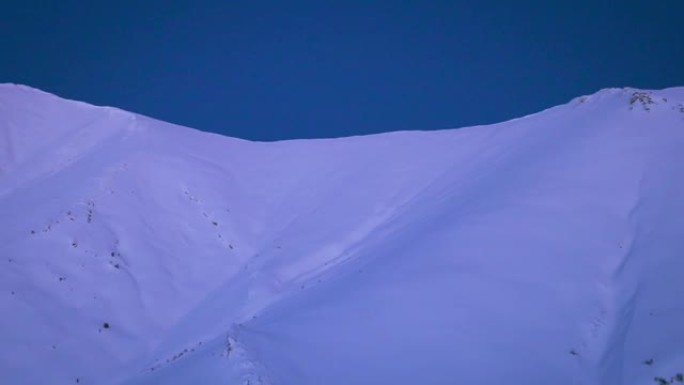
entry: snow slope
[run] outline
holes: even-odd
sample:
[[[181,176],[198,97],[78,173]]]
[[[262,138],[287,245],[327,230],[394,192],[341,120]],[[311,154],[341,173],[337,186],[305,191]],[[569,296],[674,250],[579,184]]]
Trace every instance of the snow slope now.
[[[684,88],[649,91],[609,89],[533,115],[495,125],[431,132],[400,132],[362,137],[257,143],[195,131],[116,109],[69,101],[25,86],[0,85],[0,304],[0,379],[7,384],[468,384],[648,384],[659,380],[676,383],[684,369],[684,184]]]

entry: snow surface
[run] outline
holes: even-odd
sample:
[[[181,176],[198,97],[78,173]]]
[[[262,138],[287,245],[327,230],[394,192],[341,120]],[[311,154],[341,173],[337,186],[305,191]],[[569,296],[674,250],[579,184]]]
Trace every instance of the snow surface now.
[[[662,90],[608,89],[526,117],[494,125],[430,132],[399,132],[361,137],[257,143],[200,132],[115,109],[65,100],[26,86],[0,85],[0,299],[0,382],[4,384],[497,384],[651,384],[658,379],[676,384],[684,363],[684,87]]]

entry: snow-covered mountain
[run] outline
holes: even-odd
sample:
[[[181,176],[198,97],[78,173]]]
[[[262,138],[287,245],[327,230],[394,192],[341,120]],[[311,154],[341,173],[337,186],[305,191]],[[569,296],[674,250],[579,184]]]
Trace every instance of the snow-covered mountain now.
[[[608,89],[526,117],[494,125],[430,132],[399,132],[362,137],[258,143],[204,133],[115,109],[65,100],[29,87],[0,85],[0,264],[0,382],[4,384],[281,384],[285,385],[388,384],[612,384],[684,383],[684,87],[652,91]]]

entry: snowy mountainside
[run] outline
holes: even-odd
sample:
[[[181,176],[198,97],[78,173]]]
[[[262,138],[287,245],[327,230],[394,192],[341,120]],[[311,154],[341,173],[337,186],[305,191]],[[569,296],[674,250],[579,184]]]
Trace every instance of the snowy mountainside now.
[[[0,355],[0,376],[9,383],[156,384],[338,384],[415,383],[648,384],[656,378],[675,383],[684,368],[684,214],[684,88],[651,91],[607,89],[533,115],[500,124],[434,132],[401,132],[363,137],[259,143],[208,134],[115,109],[65,100],[24,86],[2,85],[0,89],[0,256],[5,267],[0,272],[0,332],[6,348]]]

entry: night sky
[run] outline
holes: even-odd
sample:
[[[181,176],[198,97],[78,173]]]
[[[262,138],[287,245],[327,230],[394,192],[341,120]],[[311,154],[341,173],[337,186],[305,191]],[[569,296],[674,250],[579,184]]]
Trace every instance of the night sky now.
[[[0,81],[26,84],[65,97],[100,105],[109,105],[202,130],[256,140],[346,136],[407,129],[439,129],[497,122],[535,112],[606,87],[659,88],[684,85],[684,0],[633,1],[398,1],[153,1],[60,1],[3,1],[0,6]]]

